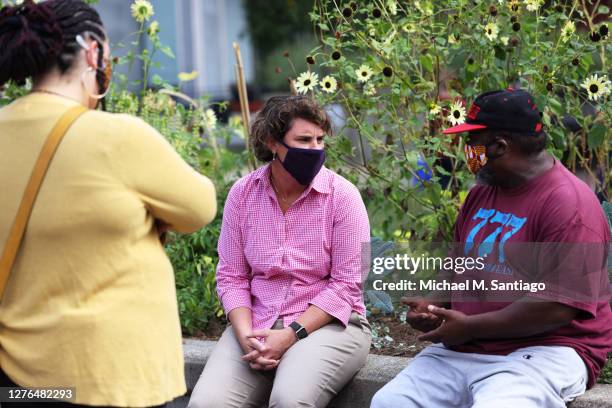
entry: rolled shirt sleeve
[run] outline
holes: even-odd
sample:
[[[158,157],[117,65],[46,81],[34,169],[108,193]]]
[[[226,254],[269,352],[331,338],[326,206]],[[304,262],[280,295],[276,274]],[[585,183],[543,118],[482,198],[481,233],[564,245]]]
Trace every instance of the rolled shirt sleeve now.
[[[240,229],[240,209],[242,186],[239,181],[233,186],[228,195],[224,209],[222,225],[218,246],[219,261],[217,267],[217,292],[227,316],[234,309],[240,307],[246,307],[252,310],[251,297],[250,269],[244,254],[244,245]]]
[[[338,320],[346,326],[356,303],[363,299],[363,282],[368,270],[369,265],[364,260],[364,249],[369,250],[370,236],[370,229],[367,211],[358,190],[354,186],[349,184],[340,196],[335,209],[332,244],[331,249],[331,271],[329,280],[326,287],[309,303],[318,307]]]

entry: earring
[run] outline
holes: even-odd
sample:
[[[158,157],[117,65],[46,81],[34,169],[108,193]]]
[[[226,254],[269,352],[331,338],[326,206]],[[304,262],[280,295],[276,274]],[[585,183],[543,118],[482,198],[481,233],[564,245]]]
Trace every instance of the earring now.
[[[92,68],[94,67],[89,66],[82,74],[81,77],[81,81],[82,85],[87,92],[89,96],[93,99],[97,99],[98,100],[104,98],[108,93],[110,89],[110,87],[108,87],[104,93],[100,94],[92,94],[87,91],[87,88],[85,84],[85,75],[92,72],[96,74],[96,69]]]
[[[276,158],[276,152],[273,152],[273,156],[272,160],[273,162]]]

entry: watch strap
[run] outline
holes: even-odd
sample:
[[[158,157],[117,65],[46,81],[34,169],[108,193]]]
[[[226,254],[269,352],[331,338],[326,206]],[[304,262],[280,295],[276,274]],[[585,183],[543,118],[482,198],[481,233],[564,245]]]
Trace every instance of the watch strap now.
[[[308,333],[306,329],[300,324],[294,321],[288,326],[293,329],[295,333],[298,340],[305,339],[308,335]]]

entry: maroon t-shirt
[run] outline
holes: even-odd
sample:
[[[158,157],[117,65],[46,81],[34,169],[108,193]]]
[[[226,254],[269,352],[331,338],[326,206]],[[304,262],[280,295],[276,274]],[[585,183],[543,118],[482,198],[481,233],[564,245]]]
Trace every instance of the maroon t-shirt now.
[[[610,294],[605,255],[610,244],[610,229],[604,213],[596,197],[589,187],[575,176],[555,159],[554,166],[544,174],[515,189],[510,190],[481,185],[471,189],[461,210],[455,226],[455,241],[463,245],[466,254],[474,255],[490,252],[486,245],[506,246],[501,263],[497,251],[492,262],[502,264],[488,270],[490,278],[508,281],[513,273],[520,275],[521,264],[533,264],[532,255],[516,250],[513,259],[512,245],[538,246],[558,242],[561,254],[550,255],[555,249],[537,249],[543,253],[549,251],[543,258],[548,264],[540,265],[540,269],[559,276],[542,279],[548,283],[548,290],[537,293],[523,290],[517,298],[531,297],[555,301],[578,309],[579,313],[569,325],[554,330],[529,337],[498,340],[474,340],[464,345],[452,347],[456,351],[492,354],[508,354],[519,348],[540,345],[568,346],[574,348],[584,361],[589,371],[589,388],[593,386],[612,348],[612,313],[609,302]],[[468,301],[453,293],[452,308],[469,315],[495,311],[507,306],[510,302],[490,301],[495,295],[488,291],[486,301]],[[567,284],[571,286],[585,286],[574,296]],[[560,265],[553,265],[565,255]],[[606,251],[592,250],[599,247]]]

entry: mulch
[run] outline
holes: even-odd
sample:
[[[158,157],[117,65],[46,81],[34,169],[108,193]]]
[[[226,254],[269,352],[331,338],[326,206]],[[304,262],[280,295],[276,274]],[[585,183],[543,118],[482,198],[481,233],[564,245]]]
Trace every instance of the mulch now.
[[[383,316],[385,317],[370,318],[370,324],[382,327],[380,328],[388,327],[388,331],[379,330],[379,336],[388,336],[394,340],[390,342],[382,342],[380,349],[372,346],[370,353],[374,354],[403,357],[413,357],[426,347],[432,343],[428,342],[421,342],[416,338],[422,333],[414,329],[409,325],[400,321],[396,317]]]

